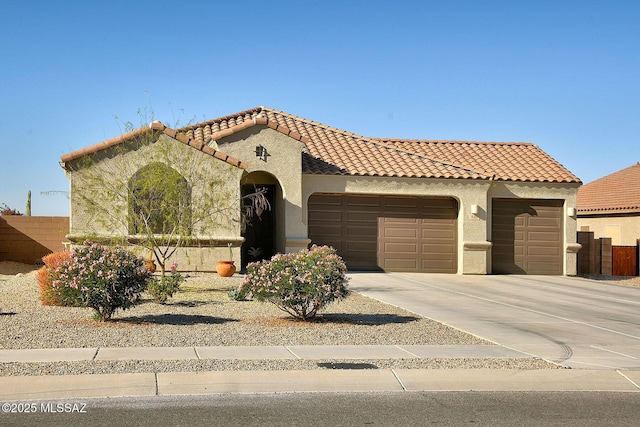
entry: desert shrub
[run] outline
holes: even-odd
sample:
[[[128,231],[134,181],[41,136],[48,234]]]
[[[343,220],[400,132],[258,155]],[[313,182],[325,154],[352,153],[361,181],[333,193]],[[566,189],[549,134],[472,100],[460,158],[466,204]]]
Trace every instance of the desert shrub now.
[[[69,259],[71,252],[67,251],[55,252],[45,256],[42,259],[45,265],[39,269],[36,276],[39,287],[39,296],[40,300],[43,305],[52,305],[59,306],[64,305],[60,294],[52,289],[52,284],[56,277],[55,270],[64,262]]]
[[[241,285],[240,287],[236,289],[232,289],[228,291],[228,296],[231,300],[240,301],[244,301],[248,300],[248,297],[245,289]]]
[[[125,310],[133,306],[139,301],[141,292],[145,291],[152,274],[146,269],[143,259],[120,247],[108,247],[85,241],[85,245],[75,249],[68,260],[62,263],[55,271],[56,277],[52,284],[52,289],[60,293],[63,304],[84,306],[93,308],[96,312],[95,319],[102,321],[109,320],[116,310],[120,309]]]
[[[149,282],[148,287],[148,291],[155,300],[162,303],[166,302],[168,298],[172,297],[174,293],[178,291],[181,284],[186,279],[181,274],[177,272],[177,262],[170,266],[170,271],[169,275],[164,275],[160,277],[152,277]]]
[[[305,320],[312,318],[329,304],[338,299],[345,297],[348,293],[347,286],[346,267],[343,261],[332,247],[314,245],[311,249],[293,253],[275,255],[268,261],[252,263],[247,266],[247,272],[243,283],[238,290],[241,295],[252,297],[260,301],[268,301],[295,318]]]

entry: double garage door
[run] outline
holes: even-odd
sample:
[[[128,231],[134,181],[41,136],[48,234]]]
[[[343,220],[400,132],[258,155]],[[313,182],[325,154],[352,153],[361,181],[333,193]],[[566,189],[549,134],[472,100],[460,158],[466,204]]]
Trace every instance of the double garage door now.
[[[308,227],[309,237],[314,244],[333,246],[344,259],[350,270],[373,270],[457,273],[457,227],[458,205],[453,198],[406,197],[334,194],[315,194],[310,197],[308,205]]]
[[[492,205],[492,273],[497,274],[522,274],[563,275],[563,200],[511,199],[494,199]]]

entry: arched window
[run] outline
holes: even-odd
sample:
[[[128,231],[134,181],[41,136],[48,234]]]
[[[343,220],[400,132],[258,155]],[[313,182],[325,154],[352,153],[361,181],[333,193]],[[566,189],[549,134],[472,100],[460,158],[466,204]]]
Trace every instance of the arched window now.
[[[131,179],[129,183],[129,230],[132,234],[191,235],[191,190],[185,178],[166,164],[155,162],[141,168]]]

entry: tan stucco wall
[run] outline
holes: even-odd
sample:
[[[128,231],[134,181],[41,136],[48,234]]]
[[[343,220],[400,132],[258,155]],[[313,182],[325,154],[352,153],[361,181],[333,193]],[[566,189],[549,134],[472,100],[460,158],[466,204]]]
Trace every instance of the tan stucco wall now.
[[[635,246],[640,238],[640,213],[634,215],[624,216],[596,217],[578,218],[577,222],[578,230],[583,231],[590,231],[594,232],[594,237],[597,238],[607,237],[612,238],[612,244],[619,246]]]
[[[564,262],[564,275],[576,275],[577,271],[577,252],[581,246],[577,244],[577,222],[575,216],[569,217],[569,209],[575,209],[576,205],[577,191],[580,184],[539,183],[503,182],[494,181],[487,195],[488,218],[491,218],[491,199],[496,198],[520,198],[564,200],[563,214],[565,231],[564,242],[565,253]],[[490,239],[491,227],[489,223],[488,232]],[[488,258],[488,269],[490,270],[490,258]]]
[[[351,176],[333,176],[305,174],[303,178],[303,186],[305,206],[304,212],[305,224],[307,216],[306,204],[310,196],[315,193],[342,193],[421,196],[445,196],[455,198],[459,205],[458,230],[458,273],[471,274],[487,274],[487,251],[491,245],[487,242],[486,211],[486,193],[489,187],[489,181],[400,178],[369,177]],[[474,203],[482,208],[477,216],[471,214],[471,207]]]
[[[559,199],[564,200],[565,222],[565,247],[564,274],[576,275],[576,253],[579,248],[576,244],[576,220],[567,216],[567,208],[575,206],[578,185],[567,184],[503,183],[492,181],[369,177],[345,176],[331,176],[304,174],[303,178],[304,216],[306,222],[307,215],[306,202],[313,193],[340,193],[423,196],[447,196],[456,199],[459,204],[458,229],[458,274],[489,274],[491,269],[491,198],[520,198]],[[471,214],[472,205],[477,205],[478,214]]]
[[[210,177],[223,177],[223,194],[227,203],[240,200],[240,181],[249,182],[253,178],[263,183],[277,183],[276,196],[279,210],[276,214],[277,241],[276,249],[284,253],[306,248],[309,242],[307,231],[307,201],[313,193],[342,193],[453,197],[459,204],[458,229],[458,274],[489,274],[491,267],[491,203],[493,198],[517,198],[558,199],[564,201],[565,251],[564,274],[575,275],[577,246],[576,241],[577,221],[567,215],[569,208],[575,208],[578,184],[526,183],[468,180],[341,176],[302,174],[302,159],[303,143],[265,126],[255,126],[212,143],[215,148],[226,154],[239,159],[247,165],[246,170],[233,167],[163,135],[157,143],[114,157],[104,156],[102,161],[84,171],[69,173],[71,185],[71,235],[93,233],[109,235],[118,233],[127,234],[126,220],[119,226],[105,227],[107,212],[92,217],[82,210],[79,194],[90,194],[94,197],[101,197],[102,187],[89,185],[85,173],[95,173],[95,168],[101,165],[106,171],[117,171],[119,181],[127,182],[139,168],[153,161],[162,161],[168,151],[173,156],[194,159],[190,161],[172,162],[173,167],[193,185],[194,209],[197,209],[197,198],[208,192],[204,184],[208,179],[190,180],[195,170],[205,173]],[[175,257],[183,270],[213,271],[218,259],[228,259],[227,241],[233,243],[234,260],[240,261],[239,245],[242,241],[239,221],[240,207],[236,202],[235,215],[227,216],[223,222],[205,221],[199,234],[218,238],[218,242],[200,247],[181,249]],[[112,203],[110,212],[127,213],[127,203],[123,200]],[[258,145],[265,147],[270,155],[265,162],[256,156],[255,150]],[[477,214],[471,214],[472,206],[477,206]],[[201,162],[203,167],[194,167],[194,162]]]
[[[239,261],[239,246],[241,242],[239,217],[240,213],[239,198],[240,194],[239,181],[243,170],[161,134],[157,142],[139,146],[134,150],[128,150],[126,145],[119,146],[117,150],[104,150],[89,164],[79,168],[80,161],[68,165],[71,170],[67,172],[70,181],[71,197],[70,238],[81,240],[93,236],[104,238],[128,235],[128,211],[127,186],[129,181],[139,169],[152,162],[159,162],[169,165],[186,179],[192,190],[191,198],[194,223],[192,236],[201,243],[194,243],[194,247],[181,249],[170,261],[177,260],[181,269],[215,270],[216,259],[229,259],[227,243],[232,242],[235,260]],[[220,211],[202,209],[204,197],[215,201],[215,205]],[[92,204],[102,207],[91,212],[87,210],[88,203],[82,200],[86,196]],[[197,246],[214,246],[205,250]],[[146,256],[141,249],[136,251]]]
[[[277,181],[282,191],[281,196],[282,215],[277,222],[284,225],[284,231],[278,235],[277,245],[280,251],[287,252],[296,251],[307,247],[308,243],[306,225],[304,221],[302,187],[302,151],[304,147],[303,143],[265,126],[255,126],[249,129],[237,133],[216,142],[219,150],[229,155],[239,158],[248,165],[245,174],[264,172],[272,175]],[[256,156],[255,151],[258,145],[264,146],[269,154],[265,162]]]

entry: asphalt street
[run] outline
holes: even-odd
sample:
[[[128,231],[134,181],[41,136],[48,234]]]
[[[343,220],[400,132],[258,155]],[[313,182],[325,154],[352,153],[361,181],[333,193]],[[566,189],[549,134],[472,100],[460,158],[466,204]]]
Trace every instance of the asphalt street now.
[[[581,278],[556,276],[519,276],[515,275],[485,276],[402,273],[351,273],[351,289],[365,295],[403,308],[513,349],[573,368],[604,369],[640,369],[640,288],[618,285]]]
[[[0,425],[7,426],[42,425],[53,426],[199,426],[386,426],[465,425],[490,426],[635,426],[640,416],[637,393],[599,392],[441,392],[388,393],[313,393],[186,396],[39,401],[33,413],[0,413]]]

